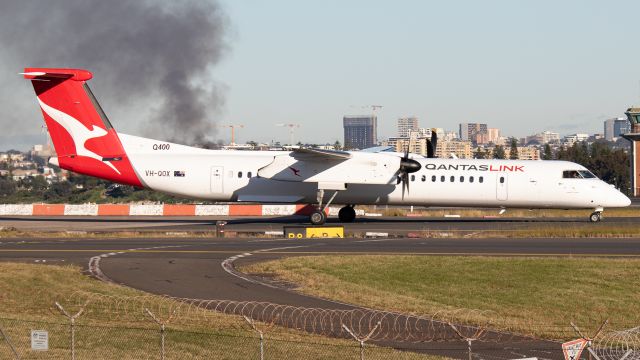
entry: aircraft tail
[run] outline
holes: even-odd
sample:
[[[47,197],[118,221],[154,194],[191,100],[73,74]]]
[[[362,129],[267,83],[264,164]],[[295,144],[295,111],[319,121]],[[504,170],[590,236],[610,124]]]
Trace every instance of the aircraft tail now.
[[[141,187],[142,185],[131,164],[116,132],[86,83],[92,76],[90,71],[77,69],[34,68],[25,68],[23,75],[25,79],[31,80],[57,155],[51,162],[67,170],[124,184]]]

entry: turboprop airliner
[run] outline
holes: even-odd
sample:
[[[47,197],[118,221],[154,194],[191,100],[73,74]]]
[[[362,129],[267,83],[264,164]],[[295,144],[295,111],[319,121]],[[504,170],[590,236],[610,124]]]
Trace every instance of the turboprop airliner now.
[[[255,151],[209,150],[119,133],[114,128],[86,83],[93,77],[89,71],[79,69],[27,68],[21,74],[32,83],[57,155],[49,159],[50,163],[70,171],[141,188],[146,188],[181,197],[224,202],[280,203],[312,204],[315,209],[308,218],[313,225],[325,224],[327,207],[331,204],[342,204],[338,217],[341,222],[352,222],[356,216],[354,205],[395,205],[518,208],[591,209],[590,222],[600,221],[605,208],[627,207],[631,200],[612,186],[602,181],[581,165],[564,161],[542,161],[451,159],[434,158],[437,136],[430,139],[427,157],[403,153],[352,151],[336,151],[302,148],[291,151]]]

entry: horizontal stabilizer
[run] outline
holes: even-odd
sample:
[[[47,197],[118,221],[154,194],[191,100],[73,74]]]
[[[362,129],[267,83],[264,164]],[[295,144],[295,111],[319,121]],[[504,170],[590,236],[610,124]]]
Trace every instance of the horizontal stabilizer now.
[[[86,70],[80,69],[69,69],[47,68],[25,68],[23,72],[19,74],[24,76],[25,79],[34,80],[63,79],[68,79],[78,81],[86,81],[92,79],[92,73]]]

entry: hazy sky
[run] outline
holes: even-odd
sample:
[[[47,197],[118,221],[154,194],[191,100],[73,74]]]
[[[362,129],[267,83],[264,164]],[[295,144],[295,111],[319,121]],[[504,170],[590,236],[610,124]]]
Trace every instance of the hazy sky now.
[[[602,120],[622,115],[629,105],[640,103],[640,50],[638,46],[639,22],[634,18],[640,11],[640,1],[517,1],[382,1],[220,0],[228,19],[228,50],[217,65],[208,70],[227,101],[221,111],[211,116],[213,122],[245,124],[237,133],[237,141],[288,141],[288,130],[274,126],[278,123],[300,123],[295,139],[305,142],[331,142],[342,139],[342,115],[346,113],[368,113],[367,105],[384,105],[379,114],[379,138],[395,135],[395,119],[400,116],[416,115],[422,126],[456,130],[459,122],[482,122],[502,129],[505,136],[521,136],[544,130],[558,131],[562,134],[581,132],[602,132]],[[106,111],[122,118],[110,117],[116,128],[124,132],[139,133],[130,118],[115,109],[119,104],[115,101],[101,101]],[[11,84],[34,110],[25,110],[25,116],[39,116],[30,83],[17,81]],[[26,136],[39,134],[39,126],[29,130],[21,130],[12,135]],[[229,139],[229,131],[221,128],[215,138]],[[0,135],[0,148],[7,148],[11,140]],[[100,79],[97,75],[91,82],[98,96]],[[11,104],[4,103],[2,108],[10,112]],[[17,69],[4,67],[5,71],[15,73]]]

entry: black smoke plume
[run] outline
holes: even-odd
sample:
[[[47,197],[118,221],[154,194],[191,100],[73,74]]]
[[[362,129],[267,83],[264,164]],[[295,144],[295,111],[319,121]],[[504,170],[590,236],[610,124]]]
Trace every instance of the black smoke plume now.
[[[94,73],[94,79],[90,83],[116,128],[124,122],[138,122],[145,135],[186,143],[202,143],[214,139],[215,118],[224,102],[221,86],[212,80],[211,70],[220,60],[228,48],[228,20],[217,0],[199,1],[87,0],[28,0],[12,1],[3,1],[0,13],[0,42],[2,46],[0,60],[7,76],[16,77],[21,68],[7,68],[8,64],[21,66],[86,68]],[[11,90],[5,87],[0,94],[5,99],[11,99]],[[119,108],[117,117],[113,116],[113,108]],[[34,98],[25,99],[35,104]]]

